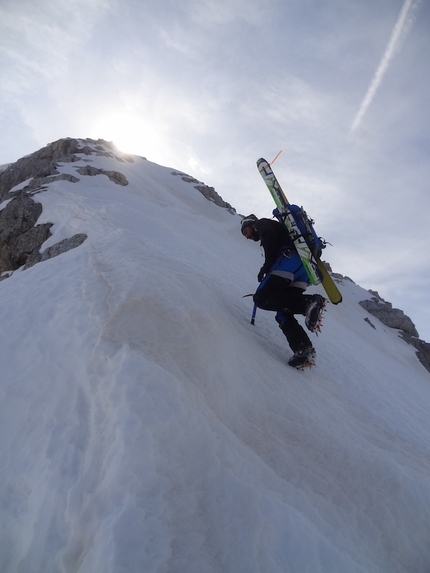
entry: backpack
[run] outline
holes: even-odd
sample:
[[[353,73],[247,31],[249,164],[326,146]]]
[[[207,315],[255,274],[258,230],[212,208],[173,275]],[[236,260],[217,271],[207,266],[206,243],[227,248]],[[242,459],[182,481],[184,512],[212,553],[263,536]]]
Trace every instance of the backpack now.
[[[322,251],[326,246],[326,241],[317,235],[313,227],[314,221],[309,217],[302,207],[292,204],[288,204],[287,211],[281,213],[278,209],[274,209],[273,214],[280,222],[285,224],[285,220],[288,214],[291,214],[297,226],[299,232],[296,236],[292,236],[293,240],[298,238],[303,237],[311,252],[314,258],[317,259],[321,258]]]

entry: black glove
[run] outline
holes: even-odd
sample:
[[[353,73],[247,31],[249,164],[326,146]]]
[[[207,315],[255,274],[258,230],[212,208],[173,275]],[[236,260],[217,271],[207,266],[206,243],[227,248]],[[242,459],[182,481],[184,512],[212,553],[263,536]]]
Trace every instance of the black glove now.
[[[259,283],[263,280],[266,274],[266,270],[265,272],[264,268],[261,268],[258,274],[258,275],[257,279]]]

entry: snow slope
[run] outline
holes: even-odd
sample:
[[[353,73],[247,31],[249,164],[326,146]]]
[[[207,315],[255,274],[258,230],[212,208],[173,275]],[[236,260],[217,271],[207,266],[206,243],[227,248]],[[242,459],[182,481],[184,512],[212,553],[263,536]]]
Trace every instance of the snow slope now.
[[[44,248],[76,233],[88,233],[88,240],[78,248],[14,275],[0,283],[1,412],[0,417],[1,508],[0,565],[1,573],[258,573],[428,573],[430,569],[430,376],[416,359],[414,349],[356,304],[369,294],[347,279],[340,285],[345,301],[327,310],[321,335],[316,339],[317,367],[302,374],[285,365],[290,353],[271,313],[258,312],[255,326],[250,325],[252,300],[241,296],[254,291],[262,254],[257,245],[240,237],[237,217],[211,203],[173,171],[135,156],[133,162],[93,156],[91,165],[124,173],[130,184],[123,188],[102,175],[80,177],[78,184],[60,180],[34,198],[44,204],[40,222],[54,222],[53,233]],[[84,155],[81,162],[61,165],[60,172],[76,174],[76,168],[89,163]]]

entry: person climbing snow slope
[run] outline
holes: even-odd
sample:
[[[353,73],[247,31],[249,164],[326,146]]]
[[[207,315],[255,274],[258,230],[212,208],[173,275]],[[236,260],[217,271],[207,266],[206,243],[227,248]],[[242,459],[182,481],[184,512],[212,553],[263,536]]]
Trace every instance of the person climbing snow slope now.
[[[276,312],[275,318],[289,345],[294,354],[288,361],[289,365],[298,369],[314,366],[315,362],[316,352],[310,339],[306,332],[294,315],[304,315],[306,328],[311,332],[316,333],[320,330],[322,316],[327,300],[319,294],[309,295],[304,294],[309,284],[308,276],[285,226],[277,221],[265,218],[258,219],[254,214],[243,218],[241,222],[241,231],[243,236],[248,239],[261,242],[264,252],[265,261],[258,274],[259,285],[253,297],[256,307],[264,310]]]

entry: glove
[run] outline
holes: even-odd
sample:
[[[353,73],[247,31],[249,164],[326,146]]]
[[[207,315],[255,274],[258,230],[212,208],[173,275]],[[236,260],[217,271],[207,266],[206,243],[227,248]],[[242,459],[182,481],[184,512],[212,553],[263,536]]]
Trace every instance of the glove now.
[[[263,280],[266,274],[265,270],[263,268],[259,271],[257,279],[259,283]]]

